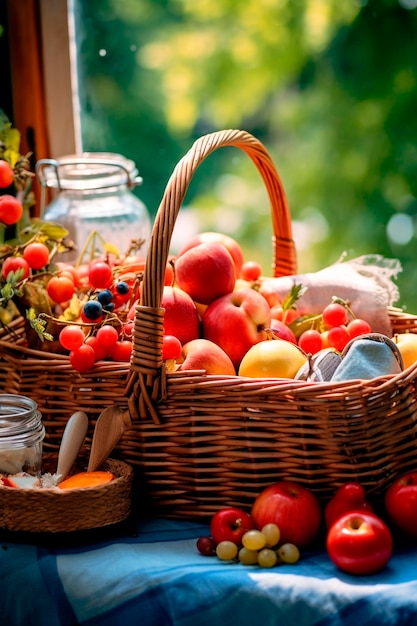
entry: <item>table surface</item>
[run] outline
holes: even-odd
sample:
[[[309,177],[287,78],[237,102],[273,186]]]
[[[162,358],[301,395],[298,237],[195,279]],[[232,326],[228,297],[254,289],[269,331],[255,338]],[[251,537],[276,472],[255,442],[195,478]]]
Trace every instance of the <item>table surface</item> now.
[[[365,577],[352,577],[337,570],[321,547],[304,553],[297,564],[279,566],[268,570],[236,563],[223,563],[215,557],[204,557],[196,551],[196,538],[208,533],[208,526],[203,523],[153,518],[120,525],[111,529],[91,532],[80,536],[44,538],[24,537],[4,533],[0,535],[0,624],[10,626],[72,626],[76,624],[112,626],[148,625],[209,626],[233,623],[237,626],[252,626],[258,622],[263,626],[295,624],[349,626],[417,624],[417,545],[397,544],[388,566],[380,573]]]

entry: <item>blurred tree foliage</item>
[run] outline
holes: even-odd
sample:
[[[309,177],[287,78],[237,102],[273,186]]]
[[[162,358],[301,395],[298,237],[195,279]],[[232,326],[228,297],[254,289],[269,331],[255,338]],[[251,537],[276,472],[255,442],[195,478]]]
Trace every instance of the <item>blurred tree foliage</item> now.
[[[140,195],[154,215],[171,171],[197,136],[222,128],[239,127],[255,134],[269,150],[284,182],[291,208],[300,271],[313,271],[337,260],[345,250],[351,256],[375,252],[400,258],[404,270],[398,280],[402,304],[417,312],[417,96],[417,0],[180,0],[79,0],[75,3],[84,150],[119,152],[135,160],[145,181]],[[245,154],[224,149],[216,152],[198,169],[185,199],[199,228],[225,231],[239,239],[247,255],[263,262],[266,274],[269,270],[271,223],[268,203],[259,175]],[[185,219],[180,226],[186,233]]]

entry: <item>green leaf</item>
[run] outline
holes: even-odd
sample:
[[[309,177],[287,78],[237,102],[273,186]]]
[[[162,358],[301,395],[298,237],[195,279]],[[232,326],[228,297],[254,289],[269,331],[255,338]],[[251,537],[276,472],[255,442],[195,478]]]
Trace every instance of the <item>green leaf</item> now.
[[[282,303],[282,309],[285,311],[291,309],[295,309],[297,302],[306,291],[308,287],[305,287],[301,284],[294,284],[291,289],[289,293],[286,297]]]

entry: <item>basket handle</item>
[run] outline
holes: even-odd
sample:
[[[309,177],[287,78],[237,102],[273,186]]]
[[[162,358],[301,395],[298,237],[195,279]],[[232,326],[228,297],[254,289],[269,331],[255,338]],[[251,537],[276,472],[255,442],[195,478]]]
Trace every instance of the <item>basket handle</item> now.
[[[129,396],[139,377],[140,393],[137,387],[131,405],[131,412],[136,413],[136,400],[146,404],[149,410],[161,390],[155,390],[152,382],[163,371],[162,360],[163,312],[161,308],[165,274],[175,222],[193,175],[201,163],[213,152],[222,147],[235,147],[244,151],[252,160],[262,177],[270,200],[273,232],[273,264],[274,276],[283,276],[295,274],[297,265],[295,247],[292,237],[291,217],[285,191],[279,175],[269,154],[261,142],[248,132],[239,130],[223,130],[200,137],[176,166],[168,182],[154,222],[141,291],[141,301],[136,310],[131,369],[126,391]],[[157,421],[157,417],[151,409],[152,417]],[[139,405],[139,414],[144,413]]]

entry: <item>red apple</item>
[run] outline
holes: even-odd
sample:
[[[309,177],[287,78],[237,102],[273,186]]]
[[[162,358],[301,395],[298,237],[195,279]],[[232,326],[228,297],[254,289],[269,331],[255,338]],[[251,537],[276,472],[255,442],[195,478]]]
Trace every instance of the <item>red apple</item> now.
[[[385,507],[389,517],[400,530],[413,538],[417,538],[417,472],[409,472],[396,479],[390,486],[385,495]]]
[[[165,309],[163,326],[165,335],[173,335],[178,338],[182,345],[194,339],[198,338],[200,333],[199,318],[196,306],[191,297],[185,292],[178,287],[164,286],[163,294],[161,302],[161,306]]]
[[[187,250],[202,243],[216,242],[222,244],[232,256],[234,262],[236,273],[236,277],[240,277],[241,270],[244,260],[243,252],[239,244],[236,240],[229,236],[221,233],[209,231],[197,234],[190,239],[181,250],[178,256]]]
[[[175,261],[175,281],[178,286],[189,294],[194,301],[204,304],[208,304],[217,298],[233,291],[236,279],[236,275],[234,263],[230,254],[224,246],[216,242],[201,243],[180,254]]]
[[[327,536],[326,543],[328,554],[331,560],[338,568],[347,573],[357,575],[367,575],[375,573],[383,569],[390,559],[392,552],[392,538],[390,532],[384,521],[374,514],[360,509],[346,514],[338,519],[332,526]]]
[[[326,504],[324,511],[324,517],[327,530],[343,515],[353,510],[364,510],[372,513],[373,509],[369,502],[367,502],[362,485],[356,482],[349,482],[340,486],[331,500]]]
[[[217,545],[222,541],[231,541],[240,547],[243,535],[249,530],[254,529],[254,524],[250,514],[239,508],[234,507],[230,507],[219,510],[212,518],[210,524],[210,533]]]
[[[179,370],[205,370],[207,374],[224,375],[235,376],[236,372],[232,362],[228,355],[218,345],[213,342],[203,338],[191,340],[183,346],[181,358],[176,361],[180,363]]]
[[[230,357],[236,370],[238,369],[240,362],[251,346],[267,338],[267,333],[265,329],[270,327],[270,309],[265,299],[256,291],[252,289],[242,289],[225,295],[212,302],[207,308],[202,319],[202,327],[203,337],[212,341],[220,346]]]
[[[286,324],[279,320],[271,318],[271,324],[270,326],[273,333],[275,335],[281,339],[283,339],[292,343],[297,344],[297,340],[293,332]]]
[[[295,482],[283,480],[273,484],[262,491],[256,498],[252,508],[251,515],[257,529],[261,530],[266,523],[274,523],[280,528],[280,544],[293,543],[299,548],[305,548],[312,544],[317,537],[320,529],[322,518],[321,508],[317,498],[311,490]]]

